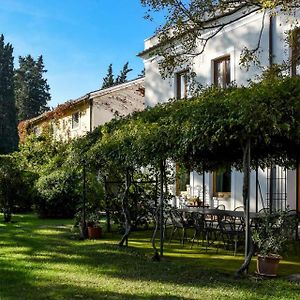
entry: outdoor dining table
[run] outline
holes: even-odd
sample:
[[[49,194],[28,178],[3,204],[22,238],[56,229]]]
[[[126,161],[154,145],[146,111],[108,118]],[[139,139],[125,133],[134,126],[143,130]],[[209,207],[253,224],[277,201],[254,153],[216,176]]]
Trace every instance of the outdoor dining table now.
[[[189,207],[185,208],[182,208],[178,209],[178,211],[186,213],[199,213],[205,215],[225,216],[239,218],[243,218],[244,216],[244,211],[221,210],[219,209],[211,208],[193,207]],[[260,217],[261,215],[260,213],[252,212],[250,212],[250,219],[256,219]]]

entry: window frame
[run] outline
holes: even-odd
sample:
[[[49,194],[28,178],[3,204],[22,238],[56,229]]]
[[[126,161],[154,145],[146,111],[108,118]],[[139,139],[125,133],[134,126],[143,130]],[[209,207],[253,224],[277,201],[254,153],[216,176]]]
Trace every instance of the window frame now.
[[[81,116],[80,111],[75,111],[77,112],[73,112],[71,118],[72,118],[71,121],[71,128],[75,130],[79,128],[80,128],[80,122]],[[78,120],[75,122],[74,120],[76,115],[78,115]]]
[[[294,29],[291,32],[290,38],[291,56],[291,76],[295,76],[298,75],[297,72],[297,64],[300,68],[300,59],[298,64],[297,63],[298,60],[297,57],[300,58],[300,29],[299,27]],[[298,43],[296,42],[299,41]],[[300,70],[299,73],[300,75]]]
[[[176,196],[180,196],[182,193],[183,192],[187,192],[187,185],[190,185],[190,172],[189,170],[185,170],[181,167],[179,163],[176,163],[175,168],[175,192]],[[186,180],[185,184],[186,183],[183,190],[181,189],[182,185],[183,176],[184,176]],[[184,171],[186,172],[183,172]]]
[[[231,81],[232,74],[231,73],[231,56],[228,54],[213,60],[213,67],[214,75],[213,77],[214,85],[221,88],[227,88]],[[224,67],[222,71],[222,85],[221,87],[218,83],[218,74],[219,74],[218,70],[218,66],[220,63],[224,63],[225,66]],[[229,61],[229,66],[227,67],[226,61]],[[228,82],[227,83],[228,76],[229,78]]]
[[[230,170],[226,170],[224,171],[214,171],[213,174],[213,195],[214,197],[223,198],[227,198],[231,197],[232,187],[232,171]],[[226,191],[217,191],[217,177],[219,172],[225,173],[228,172],[230,173],[230,192]]]
[[[176,99],[178,100],[187,98],[188,94],[188,70],[183,70],[181,71],[176,73],[175,78],[175,88],[176,86],[175,95]],[[184,90],[183,97],[182,96],[182,77],[183,79],[183,86]]]

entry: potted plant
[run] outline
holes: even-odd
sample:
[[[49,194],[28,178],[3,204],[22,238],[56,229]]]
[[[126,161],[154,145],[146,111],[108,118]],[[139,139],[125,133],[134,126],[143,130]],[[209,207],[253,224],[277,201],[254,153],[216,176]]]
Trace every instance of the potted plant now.
[[[99,214],[95,212],[91,213],[89,213],[86,217],[86,221],[88,233],[88,238],[92,239],[96,239],[101,237],[102,233],[102,229],[99,222]]]
[[[272,277],[277,276],[277,271],[279,262],[282,258],[282,256],[288,245],[288,242],[292,239],[293,231],[295,227],[295,216],[292,215],[285,211],[282,211],[271,214],[269,213],[263,213],[257,221],[256,227],[253,231],[252,236],[253,241],[256,246],[258,251],[257,262],[257,274],[265,276],[270,276]]]

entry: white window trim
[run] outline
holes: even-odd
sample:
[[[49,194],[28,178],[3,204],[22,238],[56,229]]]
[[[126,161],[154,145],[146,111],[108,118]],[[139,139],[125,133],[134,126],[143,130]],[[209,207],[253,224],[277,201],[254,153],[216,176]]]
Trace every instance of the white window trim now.
[[[72,131],[76,131],[80,129],[81,127],[81,111],[78,110],[78,111],[73,112],[71,115],[71,129]],[[77,127],[73,127],[73,115],[75,114],[78,113],[79,115],[78,125]]]
[[[213,56],[209,56],[208,59],[211,62],[210,67],[210,71],[211,77],[210,76],[211,83],[209,84],[213,84],[214,82],[214,66],[215,60],[217,60],[223,57],[228,56],[230,57],[230,74],[231,82],[236,80],[236,70],[235,51],[234,47],[229,47],[231,48],[228,48],[223,51],[214,53],[214,55]]]

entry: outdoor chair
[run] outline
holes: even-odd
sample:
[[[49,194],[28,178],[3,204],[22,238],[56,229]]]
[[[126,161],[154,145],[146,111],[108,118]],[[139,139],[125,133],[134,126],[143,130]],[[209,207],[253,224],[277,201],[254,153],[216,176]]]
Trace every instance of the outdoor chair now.
[[[221,204],[217,206],[216,209],[223,210],[225,210],[225,205],[223,204]]]
[[[225,217],[220,215],[207,214],[204,218],[204,229],[206,244],[206,252],[210,246],[214,245],[215,241],[218,239],[220,230],[220,229],[219,225],[220,221]]]
[[[180,242],[181,242],[183,246],[186,239],[187,241],[187,229],[193,229],[194,227],[194,225],[191,221],[184,218],[182,213],[175,209],[171,209],[169,214],[172,224],[173,227],[170,235],[169,242],[170,243],[172,239],[175,232],[177,232],[181,231]]]
[[[243,227],[245,223],[244,221],[244,217],[238,217],[234,216],[231,218],[232,220],[235,224],[236,225],[243,225]],[[239,206],[235,208],[234,211],[242,211],[243,213],[244,209],[244,206]]]
[[[166,208],[163,213],[163,233],[164,239],[166,239],[167,227],[171,225],[172,224],[170,219],[169,208]],[[150,213],[152,222],[156,225],[159,231],[160,228],[160,218],[159,213],[160,215],[159,207],[157,207],[152,209],[151,208]]]
[[[198,238],[198,245],[201,239],[203,244],[204,240],[205,238],[206,240],[206,232],[205,219],[203,214],[199,213],[194,213],[192,214],[194,221],[194,234],[192,238],[192,243],[191,248],[193,247],[195,239]]]
[[[299,215],[298,215],[296,210],[290,210],[288,211],[289,217],[290,218],[292,225],[293,223],[293,231],[292,235],[293,235],[292,237],[297,240],[299,233],[298,228],[300,220]]]
[[[258,213],[261,214],[266,214],[270,213],[270,209],[268,208],[263,208],[259,210]]]
[[[244,206],[239,206],[235,208],[234,207],[234,211],[244,211]]]
[[[225,249],[233,246],[233,251],[236,256],[238,244],[243,241],[245,233],[243,224],[237,224],[233,221],[225,220],[221,220],[219,224],[221,236],[224,246]]]

